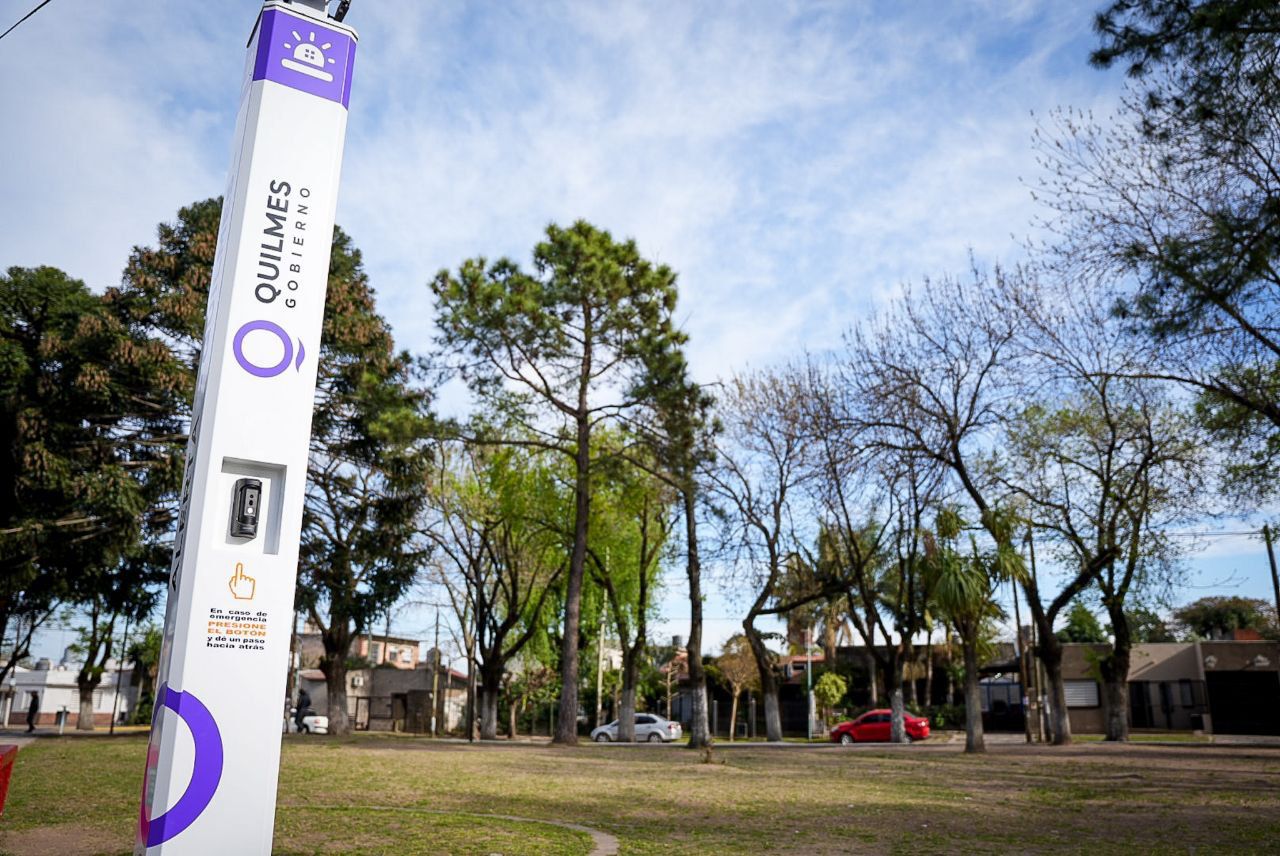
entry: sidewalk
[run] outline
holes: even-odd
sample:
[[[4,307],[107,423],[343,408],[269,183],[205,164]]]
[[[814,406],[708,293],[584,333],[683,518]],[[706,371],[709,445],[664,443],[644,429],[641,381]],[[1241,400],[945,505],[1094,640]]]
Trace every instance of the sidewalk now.
[[[112,736],[107,726],[101,726],[92,731],[79,731],[69,725],[60,735],[57,726],[47,726],[39,727],[33,732],[28,732],[25,726],[11,725],[7,728],[0,727],[0,744],[11,744],[24,745],[34,739],[41,739],[63,737],[103,737]],[[150,727],[137,725],[121,726],[117,725],[113,736],[144,734],[150,732]]]

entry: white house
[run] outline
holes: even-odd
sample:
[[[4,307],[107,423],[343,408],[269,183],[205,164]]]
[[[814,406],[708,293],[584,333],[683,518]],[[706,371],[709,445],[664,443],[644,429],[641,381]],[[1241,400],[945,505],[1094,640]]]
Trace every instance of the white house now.
[[[53,664],[47,659],[42,659],[31,669],[19,668],[7,677],[0,695],[4,724],[9,727],[24,725],[33,692],[39,696],[37,727],[56,726],[65,710],[66,727],[74,728],[79,718],[79,689],[76,682],[79,664],[67,662]],[[128,720],[132,715],[136,701],[136,688],[130,686],[132,668],[117,669],[118,664],[112,660],[94,692],[93,703],[95,725],[108,726],[114,713],[118,722]]]

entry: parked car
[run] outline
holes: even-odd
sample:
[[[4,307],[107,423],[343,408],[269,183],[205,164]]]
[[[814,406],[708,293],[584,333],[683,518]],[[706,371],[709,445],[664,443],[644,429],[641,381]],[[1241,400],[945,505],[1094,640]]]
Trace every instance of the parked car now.
[[[682,725],[655,714],[637,713],[635,717],[635,741],[640,742],[669,742],[679,739],[682,735]],[[591,737],[594,741],[603,743],[618,741],[618,720],[608,723],[591,731]]]
[[[285,728],[288,733],[303,733],[328,734],[329,721],[327,716],[317,714],[313,709],[308,708],[303,711],[300,729],[296,723],[296,708],[291,708],[289,715],[286,719]]]
[[[865,713],[853,720],[844,722],[834,727],[830,733],[831,741],[844,744],[859,742],[886,742],[890,741],[891,723],[891,711],[887,709],[877,709]],[[908,742],[927,739],[931,733],[928,718],[918,717],[904,712],[904,728]]]

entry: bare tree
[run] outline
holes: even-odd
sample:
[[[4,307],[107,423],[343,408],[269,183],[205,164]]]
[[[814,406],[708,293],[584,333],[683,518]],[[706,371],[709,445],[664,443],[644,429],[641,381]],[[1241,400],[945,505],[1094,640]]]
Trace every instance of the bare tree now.
[[[918,454],[948,468],[977,512],[982,527],[996,544],[992,555],[1004,566],[998,576],[1020,580],[1041,641],[1037,653],[1044,666],[1051,695],[1051,722],[1055,744],[1071,742],[1061,669],[1062,648],[1053,631],[1057,617],[1117,556],[1112,546],[1071,567],[1056,595],[1046,602],[1038,579],[1016,567],[1015,516],[1010,504],[1028,491],[1002,468],[1000,449],[1010,417],[1021,412],[1046,379],[1035,370],[1044,368],[1022,337],[1028,326],[1027,316],[1009,298],[1035,286],[1025,271],[1005,272],[998,269],[990,276],[976,270],[968,280],[946,278],[906,292],[900,302],[875,326],[863,326],[849,337],[846,378],[861,386],[865,426],[875,431],[876,443],[887,449]]]
[[[814,454],[809,458],[814,474],[810,486],[827,522],[819,535],[817,562],[833,565],[826,578],[843,580],[851,621],[865,641],[871,660],[884,677],[891,707],[891,740],[905,742],[903,674],[916,636],[926,628],[929,587],[920,537],[925,513],[936,502],[944,471],[935,460],[909,448],[898,448],[878,442],[878,430],[866,425],[867,406],[843,373],[854,370],[848,365],[837,366],[834,373],[812,363],[807,373],[806,410],[813,433]]]
[[[716,463],[708,478],[713,492],[727,507],[728,541],[735,545],[740,566],[748,576],[754,596],[742,626],[757,663],[765,712],[767,740],[782,741],[782,733],[774,658],[755,622],[760,616],[787,611],[787,605],[772,605],[787,561],[799,551],[792,505],[803,498],[800,488],[808,476],[806,461],[811,443],[799,399],[802,387],[797,371],[787,370],[737,376],[728,382],[720,411],[726,427]]]
[[[1045,173],[1035,195],[1051,210],[1046,222],[1057,236],[1046,256],[1063,278],[1093,281],[1146,351],[1145,362],[1127,368],[1139,377],[1177,382],[1197,397],[1205,423],[1230,447],[1236,459],[1223,485],[1249,504],[1273,493],[1280,464],[1280,243],[1275,238],[1280,208],[1280,102],[1276,99],[1274,38],[1254,33],[1251,39],[1232,43],[1228,50],[1236,59],[1262,63],[1218,77],[1217,102],[1212,110],[1188,110],[1158,84],[1148,95],[1130,94],[1113,120],[1105,124],[1070,109],[1055,113],[1035,139]]]
[[[1018,414],[1009,420],[1003,446],[1008,452],[1005,483],[1022,502],[1023,512],[1037,532],[1049,537],[1069,569],[1070,583],[1053,603],[1078,594],[1083,573],[1090,571],[1112,624],[1114,650],[1099,663],[1106,688],[1107,739],[1124,741],[1128,734],[1128,678],[1132,640],[1125,608],[1127,598],[1136,589],[1164,585],[1175,568],[1178,551],[1163,531],[1207,511],[1207,464],[1203,434],[1189,415],[1170,400],[1166,383],[1145,379],[1145,355],[1138,351],[1092,289],[1075,281],[1055,281],[1052,288],[1027,283],[1004,297],[1026,321],[1019,341],[1036,366],[1040,384]],[[1030,599],[1033,612],[1039,607],[1039,599]]]

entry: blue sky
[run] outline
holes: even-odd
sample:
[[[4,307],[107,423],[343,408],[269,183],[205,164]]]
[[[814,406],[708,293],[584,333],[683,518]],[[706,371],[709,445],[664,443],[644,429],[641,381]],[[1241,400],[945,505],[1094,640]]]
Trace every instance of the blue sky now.
[[[431,344],[431,310],[425,284],[435,271],[477,254],[525,258],[547,223],[583,218],[637,240],[643,252],[681,272],[681,320],[690,333],[695,371],[704,380],[838,343],[840,332],[908,281],[964,268],[970,250],[983,262],[1016,260],[1037,210],[1025,183],[1038,173],[1030,142],[1037,115],[1067,104],[1106,115],[1120,94],[1121,74],[1088,68],[1093,3],[1018,2],[892,3],[817,2],[485,3],[354,0],[349,20],[361,33],[337,220],[355,239],[400,346],[423,351]],[[225,182],[246,41],[259,4],[252,0],[135,3],[52,3],[0,44],[0,115],[5,116],[4,157],[0,159],[0,266],[54,264],[98,288],[117,282],[131,246],[153,241],[155,226],[185,204],[220,193]],[[1270,597],[1261,546],[1246,539],[1215,539],[1192,571],[1200,585],[1236,576],[1240,593]],[[734,630],[740,610],[727,591],[715,591],[709,604],[708,638],[716,644]],[[687,633],[687,609],[673,584],[660,634]],[[409,609],[395,624],[409,634],[430,625],[425,615]],[[6,26],[31,5],[2,0],[0,18]]]

